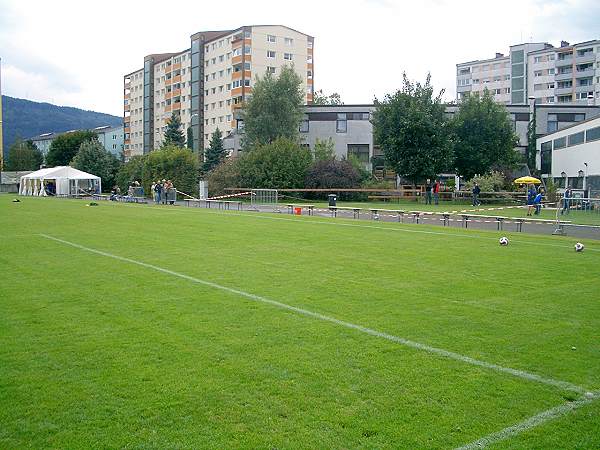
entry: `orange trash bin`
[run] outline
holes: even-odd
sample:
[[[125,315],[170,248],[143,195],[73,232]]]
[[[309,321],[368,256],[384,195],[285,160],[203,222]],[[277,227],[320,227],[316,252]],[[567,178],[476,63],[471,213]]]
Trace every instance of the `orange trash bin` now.
[[[294,214],[297,215],[301,215],[302,213],[302,208],[300,207],[295,207],[294,210]]]

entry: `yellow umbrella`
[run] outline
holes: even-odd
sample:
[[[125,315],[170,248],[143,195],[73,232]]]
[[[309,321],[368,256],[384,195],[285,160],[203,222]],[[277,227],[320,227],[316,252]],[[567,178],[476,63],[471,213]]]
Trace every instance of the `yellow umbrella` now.
[[[521,177],[514,180],[514,184],[541,184],[541,180],[538,179],[534,177],[528,176],[523,176],[525,177]]]

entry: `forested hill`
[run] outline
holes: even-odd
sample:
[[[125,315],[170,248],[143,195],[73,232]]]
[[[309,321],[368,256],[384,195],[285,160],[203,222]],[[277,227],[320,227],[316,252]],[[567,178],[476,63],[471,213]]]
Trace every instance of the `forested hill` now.
[[[46,132],[62,132],[77,129],[88,129],[106,125],[114,126],[122,124],[122,118],[107,114],[70,107],[58,106],[52,104],[36,102],[7,96],[2,96],[4,147],[6,153],[17,136],[24,138],[30,138]]]

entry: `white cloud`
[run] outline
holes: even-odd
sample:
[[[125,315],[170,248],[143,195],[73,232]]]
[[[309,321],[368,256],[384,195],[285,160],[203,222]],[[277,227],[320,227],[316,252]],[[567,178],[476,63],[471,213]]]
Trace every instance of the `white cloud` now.
[[[165,8],[164,4],[154,10],[151,2],[136,0],[126,2],[108,0],[92,8],[87,2],[64,0],[41,2],[26,0],[0,0],[0,49],[4,67],[3,90],[9,95],[66,104],[118,115],[122,114],[122,76],[142,66],[146,54],[181,50],[189,46],[189,35],[200,30],[233,28],[247,24],[283,24],[315,36],[315,87],[326,92],[338,91],[346,103],[366,103],[400,87],[403,70],[413,79],[423,80],[427,72],[431,72],[434,87],[447,90],[446,99],[453,99],[455,91],[455,63],[463,61],[493,57],[495,52],[507,52],[510,45],[525,41],[549,41],[557,46],[562,38],[574,42],[597,38],[600,4],[591,0],[493,0],[425,0],[412,2],[397,0],[347,0],[294,2],[258,0],[251,2],[232,0],[220,8],[207,8],[205,2],[184,0]]]

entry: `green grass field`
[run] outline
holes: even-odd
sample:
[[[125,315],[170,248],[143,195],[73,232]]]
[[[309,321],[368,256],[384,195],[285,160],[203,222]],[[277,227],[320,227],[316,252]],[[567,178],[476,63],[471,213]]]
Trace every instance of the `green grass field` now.
[[[184,208],[103,203],[87,208],[84,201],[28,198],[14,204],[11,197],[0,194],[0,448],[142,448],[339,449],[458,448],[488,437],[489,448],[600,448],[600,277],[600,242],[588,241],[584,253],[573,252],[574,239],[509,233],[510,246],[499,247],[497,233],[412,225]]]

